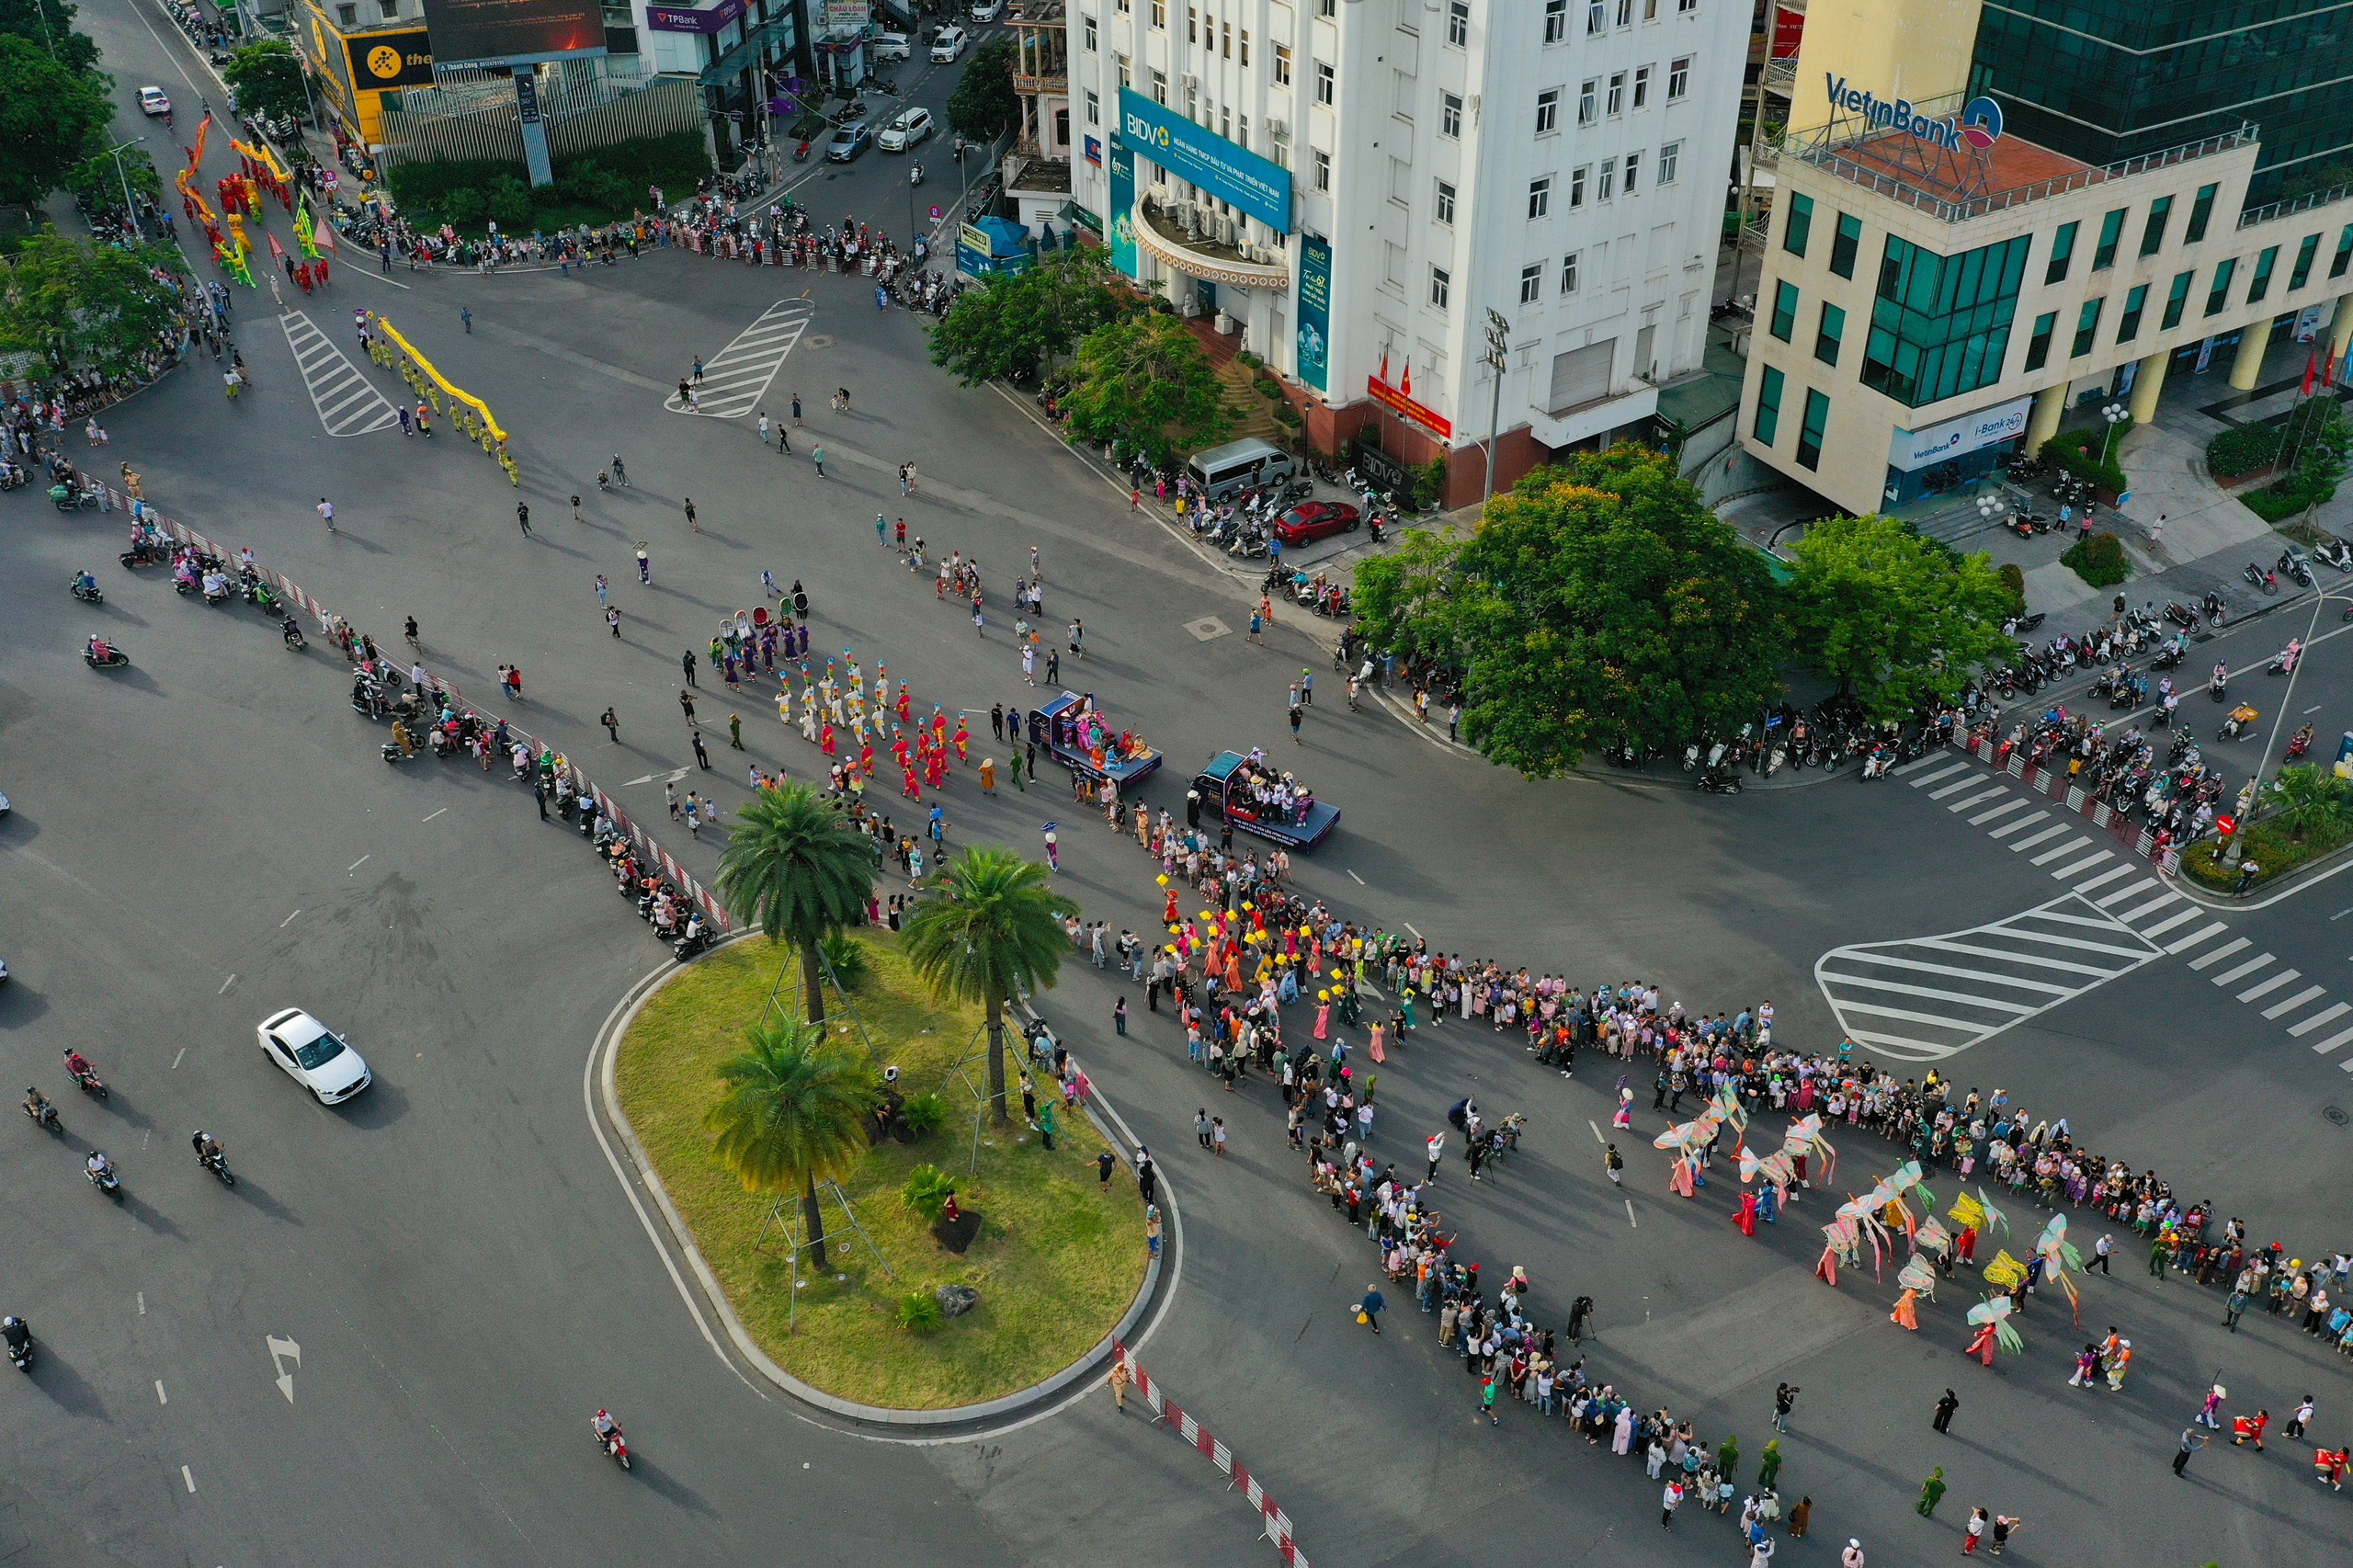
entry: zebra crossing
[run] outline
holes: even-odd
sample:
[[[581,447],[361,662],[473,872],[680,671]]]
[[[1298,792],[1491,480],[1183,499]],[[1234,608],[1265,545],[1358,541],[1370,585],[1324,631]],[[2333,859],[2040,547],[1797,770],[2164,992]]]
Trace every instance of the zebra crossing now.
[[[332,437],[355,437],[384,429],[399,423],[397,410],[324,333],[301,310],[293,310],[278,317],[308,392],[325,430]]]
[[[1816,981],[1841,1025],[1856,1041],[1908,1060],[1947,1058],[2162,958],[2181,958],[2190,970],[2349,1074],[2353,1063],[2353,1002],[2334,999],[2327,987],[2287,965],[2173,889],[2146,861],[2048,796],[2027,790],[1963,755],[1939,751],[1895,769],[1907,785],[2068,887],[2059,898],[2004,921],[1938,936],[1840,947],[1816,961]]]
[[[704,364],[702,379],[689,402],[674,392],[664,403],[669,412],[729,420],[754,412],[812,318],[815,306],[806,299],[777,301]]]

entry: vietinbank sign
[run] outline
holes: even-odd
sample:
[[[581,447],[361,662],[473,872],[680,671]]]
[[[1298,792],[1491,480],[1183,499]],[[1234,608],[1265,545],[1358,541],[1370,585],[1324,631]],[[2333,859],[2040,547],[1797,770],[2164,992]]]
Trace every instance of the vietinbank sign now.
[[[1120,139],[1129,149],[1180,178],[1185,179],[1283,234],[1292,229],[1290,173],[1275,163],[1200,127],[1127,87],[1120,93]]]
[[[1957,150],[1965,145],[1981,150],[1991,147],[2003,134],[2003,115],[1997,104],[1988,97],[1970,98],[1960,116],[1950,119],[1930,119],[1918,113],[1908,99],[1882,100],[1867,90],[1849,86],[1847,78],[1825,72],[1828,100],[1834,108],[1863,117],[1868,127],[1912,134],[1938,146]]]

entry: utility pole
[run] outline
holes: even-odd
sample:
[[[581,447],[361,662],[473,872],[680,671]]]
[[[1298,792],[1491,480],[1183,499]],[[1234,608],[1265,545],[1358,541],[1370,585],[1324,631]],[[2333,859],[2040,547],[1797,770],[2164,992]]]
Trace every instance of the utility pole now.
[[[143,242],[145,235],[128,181],[121,156],[124,152],[141,144],[147,139],[142,136],[112,148],[104,154],[112,158],[116,165],[126,204],[126,217],[139,239]]]
[[[1507,363],[1509,323],[1499,312],[1490,308],[1486,311],[1485,341],[1481,361],[1489,368],[1492,376],[1490,432],[1487,446],[1483,502],[1492,499],[1496,468],[1501,392]]]

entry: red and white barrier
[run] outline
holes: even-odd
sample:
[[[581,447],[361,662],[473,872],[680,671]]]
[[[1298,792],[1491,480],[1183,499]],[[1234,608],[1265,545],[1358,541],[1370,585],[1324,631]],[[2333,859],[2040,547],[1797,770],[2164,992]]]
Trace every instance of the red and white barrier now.
[[[2086,818],[2092,824],[2111,834],[2127,851],[2150,860],[2159,870],[2169,875],[2177,869],[2182,845],[2171,845],[2161,858],[2155,853],[2155,835],[2139,824],[2112,811],[2106,803],[2092,799],[2075,784],[2063,767],[2054,768],[2027,764],[2023,755],[2014,748],[2004,762],[1995,763],[2001,744],[1989,737],[1971,736],[1956,744],[1970,756],[1996,766],[2030,790]]]
[[[1259,1483],[1222,1443],[1166,1396],[1165,1392],[1135,1359],[1124,1344],[1115,1344],[1115,1358],[1126,1366],[1132,1377],[1135,1392],[1150,1405],[1156,1422],[1163,1423],[1231,1478],[1231,1488],[1238,1488],[1259,1515],[1266,1537],[1274,1544],[1284,1563],[1310,1568],[1308,1557],[1296,1544],[1289,1518],[1266,1493]]]

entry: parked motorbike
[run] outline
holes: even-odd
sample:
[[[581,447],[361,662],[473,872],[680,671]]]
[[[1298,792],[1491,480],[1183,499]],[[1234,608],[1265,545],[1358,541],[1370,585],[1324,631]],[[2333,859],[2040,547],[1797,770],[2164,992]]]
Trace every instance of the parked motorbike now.
[[[2267,595],[2275,595],[2279,591],[2276,575],[2260,568],[2256,563],[2250,562],[2242,570],[2242,578]]]

